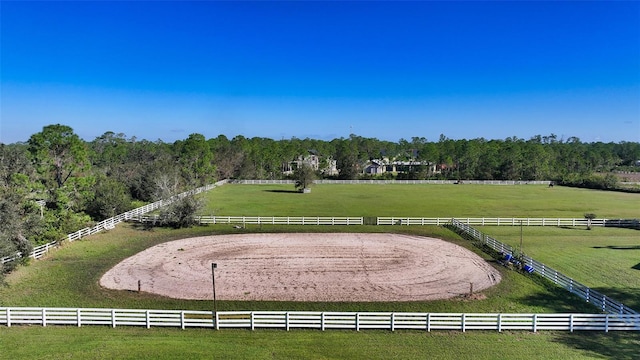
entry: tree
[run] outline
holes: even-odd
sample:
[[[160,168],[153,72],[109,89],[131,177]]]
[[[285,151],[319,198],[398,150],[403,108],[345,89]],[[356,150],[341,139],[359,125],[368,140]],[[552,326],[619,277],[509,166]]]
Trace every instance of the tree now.
[[[590,230],[591,230],[592,222],[592,220],[596,218],[596,214],[592,213],[585,213],[584,216],[585,219],[587,219],[587,229]]]
[[[125,212],[131,209],[131,199],[126,188],[123,184],[112,178],[102,175],[98,177],[93,193],[93,197],[88,203],[86,207],[86,211],[94,220],[103,220]]]
[[[214,161],[216,166],[217,178],[222,179],[229,179],[237,176],[244,160],[245,155],[241,148],[239,148],[233,144],[223,135],[219,135],[218,137],[207,141],[214,155]]]
[[[352,138],[348,139],[340,139],[336,147],[336,156],[337,166],[339,170],[339,179],[353,179],[357,178],[359,171],[358,150],[357,145]]]
[[[159,218],[161,226],[169,226],[175,228],[189,227],[195,224],[195,214],[202,208],[202,201],[194,195],[188,195],[176,200],[175,197],[172,203],[160,210]],[[161,199],[169,199],[178,195],[180,189],[179,178],[177,174],[172,175],[166,174],[162,174],[157,177],[155,182],[156,194],[156,198]]]
[[[36,202],[26,200],[17,194],[3,189],[0,193],[0,257],[11,256],[18,252],[22,254],[22,262],[26,261],[32,248],[32,244],[27,237],[35,236],[42,232],[43,225]],[[12,267],[17,261],[4,266],[0,273],[4,273]]]
[[[302,163],[298,168],[294,170],[293,176],[295,180],[295,186],[298,190],[303,191],[309,187],[312,184],[316,177],[314,170],[306,163]]]
[[[213,155],[211,149],[204,136],[200,134],[195,133],[190,135],[185,141],[179,141],[174,144],[177,155],[177,159],[181,167],[183,177],[186,183],[192,186],[200,186],[213,181],[215,177],[215,168],[212,164]]]
[[[74,133],[72,128],[64,125],[57,124],[45,126],[42,132],[32,135],[28,142],[30,151],[33,157],[39,173],[43,176],[45,181],[53,180],[56,186],[60,189],[73,175],[77,175],[81,172],[88,169],[89,165],[87,148],[84,142]]]
[[[41,208],[35,201],[37,192],[41,187],[38,183],[36,173],[29,158],[27,147],[23,144],[4,145],[0,143],[0,257],[12,256],[19,252],[23,254],[29,254],[33,244],[37,242],[44,232],[44,223]],[[27,257],[23,256],[21,260],[8,263],[0,266],[0,279],[4,272],[10,271],[16,264],[27,261]]]
[[[160,212],[160,224],[164,226],[169,226],[175,228],[189,227],[196,224],[195,216],[202,207],[202,200],[194,195],[188,195],[171,203],[171,204],[164,208]]]

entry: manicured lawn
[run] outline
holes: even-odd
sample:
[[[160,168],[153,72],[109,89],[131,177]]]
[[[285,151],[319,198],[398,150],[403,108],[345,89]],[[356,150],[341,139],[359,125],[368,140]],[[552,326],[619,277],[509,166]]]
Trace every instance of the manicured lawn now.
[[[598,218],[640,218],[640,194],[599,191],[555,186],[554,188],[538,185],[506,186],[490,185],[448,185],[360,184],[356,185],[324,184],[313,186],[310,194],[295,193],[292,185],[230,185],[222,186],[206,194],[206,208],[202,211],[202,215],[257,216],[400,216],[423,217],[546,217],[583,218],[585,213],[595,213]]]
[[[523,251],[531,257],[552,267],[568,276],[613,298],[636,310],[640,310],[640,234],[639,230],[594,227],[589,231],[583,227],[575,228],[541,227],[523,227]],[[510,227],[506,226],[494,227],[478,227],[479,230],[497,239],[519,249],[520,239],[520,227]]]
[[[410,331],[404,332],[370,331],[313,331],[297,330],[288,332],[265,330],[258,331],[194,329],[190,330],[93,327],[33,327],[0,328],[0,357],[7,359],[359,359],[578,359],[635,359],[640,345],[640,337],[632,333],[562,333],[550,332],[534,333],[520,332],[508,333],[486,332],[432,332]]]

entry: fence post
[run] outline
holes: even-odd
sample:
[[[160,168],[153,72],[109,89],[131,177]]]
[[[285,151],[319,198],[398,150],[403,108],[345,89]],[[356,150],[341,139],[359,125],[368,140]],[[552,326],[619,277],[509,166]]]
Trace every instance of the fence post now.
[[[465,322],[466,318],[466,314],[464,312],[461,317],[461,328],[462,332],[465,332],[466,330],[466,326]]]
[[[289,331],[289,312],[286,312],[285,315],[285,323],[286,331]]]
[[[498,332],[502,332],[502,315],[503,314],[499,313],[497,318],[498,322],[497,327]]]
[[[608,333],[609,329],[609,314],[606,314],[605,317],[605,332]]]
[[[321,314],[321,331],[324,331],[325,329],[325,314],[323,311]]]
[[[145,312],[146,328],[149,329],[150,327],[150,312],[151,311],[147,310]]]
[[[10,309],[11,308],[7,308],[6,310],[7,326],[7,327],[11,327]]]
[[[182,330],[186,329],[185,328],[185,318],[184,311],[181,311],[180,314],[180,325]]]
[[[46,327],[46,309],[44,308],[42,308],[42,326],[45,327]]]
[[[357,312],[356,314],[355,321],[356,319],[355,326],[356,331],[359,331],[360,329],[360,313]]]
[[[251,330],[254,330],[255,329],[254,320],[254,312],[250,312],[250,326]]]
[[[77,326],[80,327],[81,327],[81,309],[79,308],[76,309],[77,322]]]
[[[112,327],[115,328],[116,326],[116,314],[115,316],[116,310],[114,309],[111,310],[112,323]]]
[[[533,331],[535,334],[537,331],[537,314],[533,314],[533,320],[532,318],[533,324],[532,323]]]
[[[395,331],[395,313],[391,313],[391,317],[390,321],[391,321],[390,325],[390,329],[392,332]]]
[[[573,316],[575,314],[570,314],[570,332],[573,332],[574,325]]]
[[[431,330],[430,317],[430,313],[427,313],[426,320],[426,328],[427,332],[430,332]]]

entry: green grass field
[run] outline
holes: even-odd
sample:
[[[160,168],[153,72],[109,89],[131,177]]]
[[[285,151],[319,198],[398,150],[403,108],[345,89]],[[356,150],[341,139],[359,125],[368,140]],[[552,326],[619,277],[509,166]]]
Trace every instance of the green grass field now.
[[[384,185],[366,184],[351,185],[323,184],[313,186],[310,194],[301,194],[294,191],[293,185],[225,185],[206,194],[206,208],[201,211],[203,215],[254,216],[400,216],[423,217],[528,217],[583,218],[585,213],[595,213],[598,218],[640,218],[640,194],[600,191],[556,186],[552,188],[539,185],[507,186],[489,185],[413,185],[391,184]]]
[[[537,260],[594,289],[623,303],[636,310],[640,310],[640,234],[639,230],[595,227],[590,231],[583,227],[571,228],[545,227],[523,227],[522,235],[523,243],[523,252]],[[479,230],[517,249],[520,245],[520,227],[494,227],[478,227]]]
[[[603,358],[634,359],[640,344],[640,333],[574,333],[554,332],[534,333],[460,332],[304,331],[187,330],[92,327],[57,327],[19,326],[0,329],[0,358],[73,358],[167,358],[343,359],[424,359],[485,359],[508,358],[563,359]],[[640,195],[540,186],[404,185],[318,185],[308,194],[291,193],[292,186],[226,185],[207,193],[208,209],[202,213],[222,215],[361,216],[580,217],[586,212],[594,212],[600,217],[638,217]],[[442,238],[480,252],[448,229],[436,227],[355,226],[343,227],[319,226],[248,226],[245,230],[222,225],[177,230],[163,229],[147,230],[125,223],[115,229],[64,246],[44,259],[18,269],[6,278],[10,286],[0,288],[0,306],[99,307],[211,310],[211,302],[178,300],[142,293],[101,289],[96,282],[104,272],[123,259],[156,244],[186,237],[239,232],[275,232],[294,231],[317,232],[398,232]],[[617,299],[633,302],[640,272],[632,263],[639,264],[637,231],[599,228],[592,230],[524,227],[524,252]],[[218,310],[414,311],[428,312],[594,312],[593,308],[560,289],[536,277],[525,276],[498,266],[503,275],[503,282],[485,292],[487,299],[475,301],[458,300],[398,303],[312,303],[219,301]],[[519,227],[490,227],[482,230],[502,241],[515,245],[519,240]],[[586,266],[587,262],[597,265],[596,269]]]
[[[640,339],[632,333],[562,333],[556,332],[530,333],[522,332],[504,333],[482,332],[439,332],[401,331],[397,332],[373,331],[328,331],[324,332],[299,330],[292,331],[264,330],[255,331],[235,330],[216,331],[201,329],[190,330],[92,327],[20,327],[0,328],[0,358],[7,359],[196,359],[358,359],[366,360],[381,359],[555,359],[611,359],[628,360],[637,359],[637,349],[640,345]]]

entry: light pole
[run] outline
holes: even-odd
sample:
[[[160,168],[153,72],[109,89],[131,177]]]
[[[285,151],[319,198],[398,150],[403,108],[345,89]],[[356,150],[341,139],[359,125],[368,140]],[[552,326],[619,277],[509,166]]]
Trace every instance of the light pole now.
[[[213,308],[214,314],[213,312],[214,318],[214,326],[217,330],[217,311],[216,298],[215,277],[215,269],[217,268],[217,264],[212,262],[211,266],[212,270],[212,275],[213,295]]]
[[[524,221],[520,220],[520,247],[519,251],[520,253],[520,257],[522,257],[522,253],[523,239],[523,222]]]

